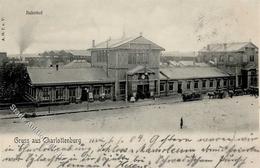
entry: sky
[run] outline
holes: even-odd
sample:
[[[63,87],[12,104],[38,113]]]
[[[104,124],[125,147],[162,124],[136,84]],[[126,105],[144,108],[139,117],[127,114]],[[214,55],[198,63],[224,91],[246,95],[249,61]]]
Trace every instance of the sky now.
[[[74,49],[89,49],[93,39],[96,43],[107,40],[109,37],[114,38],[120,38],[125,31],[126,36],[137,36],[141,31],[144,37],[156,43],[166,49],[166,51],[197,51],[209,43],[240,42],[253,41],[258,47],[260,44],[260,0],[216,0],[212,1],[206,0],[11,0],[0,0],[0,18],[5,17],[5,41],[0,41],[0,52],[4,51],[10,54],[16,54],[21,50],[25,53],[38,53],[47,50]],[[43,11],[42,15],[26,15],[26,11]]]

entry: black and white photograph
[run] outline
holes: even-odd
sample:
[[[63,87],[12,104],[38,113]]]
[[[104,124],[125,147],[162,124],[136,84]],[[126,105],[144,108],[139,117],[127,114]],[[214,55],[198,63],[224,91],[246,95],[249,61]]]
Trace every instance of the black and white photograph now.
[[[58,167],[69,167],[162,168],[188,167],[205,168],[257,168],[260,164],[258,160],[260,148],[259,133],[259,80],[258,61],[260,38],[260,0],[218,0],[214,1],[204,0],[99,0],[0,0],[0,157],[0,167]]]

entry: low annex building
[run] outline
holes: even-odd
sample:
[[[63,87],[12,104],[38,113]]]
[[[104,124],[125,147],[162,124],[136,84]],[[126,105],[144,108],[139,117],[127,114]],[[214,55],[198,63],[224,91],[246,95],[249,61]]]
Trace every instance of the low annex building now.
[[[105,71],[101,68],[59,68],[58,66],[55,68],[27,68],[28,73],[30,77],[31,82],[27,90],[27,97],[34,102],[42,104],[47,103],[65,103],[82,101],[87,100],[88,96],[88,92],[93,92],[93,99],[95,100],[99,98],[100,94],[104,92],[107,99],[112,99],[113,94],[114,90],[114,82],[113,78],[107,78]]]
[[[208,67],[202,66],[189,66],[185,67],[164,67],[160,69],[161,74],[161,78],[160,89],[161,95],[165,95],[165,96],[179,93],[202,92],[206,93],[204,92],[212,91],[218,89],[230,89],[234,87],[234,77],[219,69],[214,67],[206,66]]]

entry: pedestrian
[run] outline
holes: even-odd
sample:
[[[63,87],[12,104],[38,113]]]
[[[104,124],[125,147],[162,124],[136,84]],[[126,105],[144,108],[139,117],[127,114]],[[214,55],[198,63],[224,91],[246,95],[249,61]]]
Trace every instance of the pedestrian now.
[[[234,94],[234,91],[231,90],[230,93],[230,97],[232,98]]]
[[[180,125],[181,130],[183,127],[183,118],[181,116]]]

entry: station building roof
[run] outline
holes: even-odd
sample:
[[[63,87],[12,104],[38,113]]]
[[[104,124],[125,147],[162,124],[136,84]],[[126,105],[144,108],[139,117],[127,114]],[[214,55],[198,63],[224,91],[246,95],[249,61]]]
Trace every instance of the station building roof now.
[[[192,79],[209,78],[228,77],[229,75],[229,74],[217,68],[213,67],[165,67],[160,69],[160,73],[168,79],[174,79],[178,80],[183,79]]]
[[[106,72],[101,68],[91,68],[93,67],[85,68],[64,68],[60,67],[57,71],[56,67],[50,68],[30,68],[28,67],[27,69],[31,82],[32,85],[59,85],[74,84],[95,83],[107,83],[112,82],[115,80],[112,78],[107,76]]]

